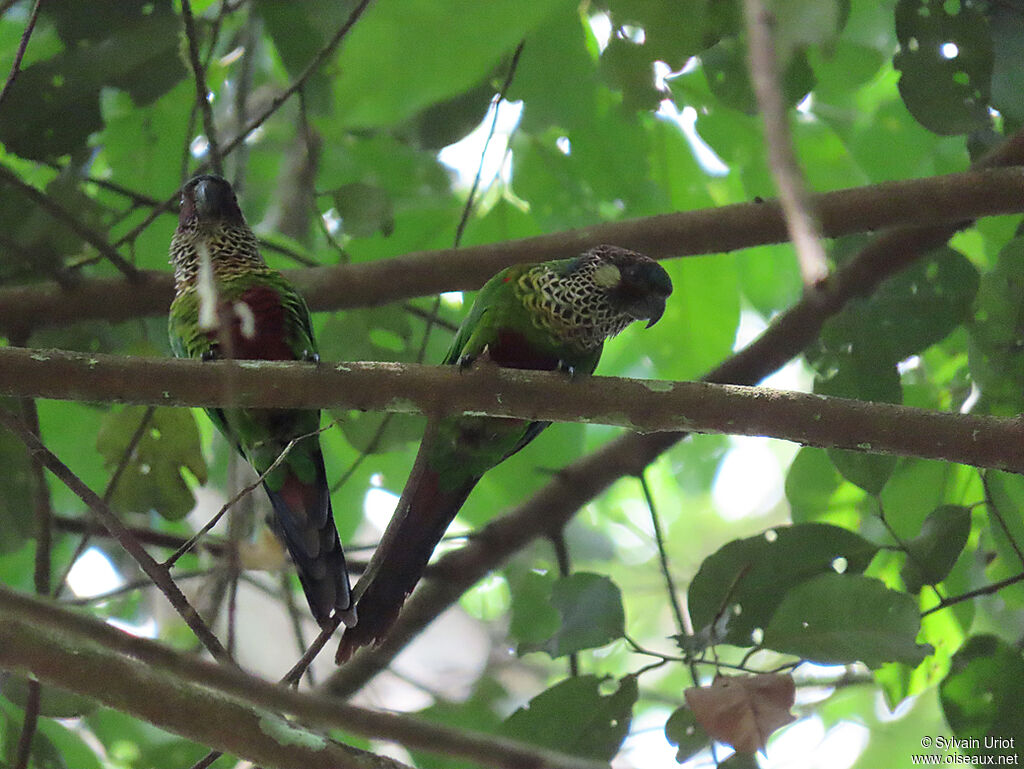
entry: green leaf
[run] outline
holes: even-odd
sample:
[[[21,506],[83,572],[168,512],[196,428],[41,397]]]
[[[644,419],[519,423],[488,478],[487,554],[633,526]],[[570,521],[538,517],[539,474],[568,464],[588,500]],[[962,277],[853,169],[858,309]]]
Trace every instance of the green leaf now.
[[[804,447],[799,450],[789,468],[785,485],[786,496],[790,505],[792,519],[794,523],[812,522],[827,514],[831,507],[831,499],[843,481],[826,451],[812,447]]]
[[[347,18],[354,4],[343,2],[326,2],[322,0],[292,0],[288,3],[282,3],[271,0],[255,0],[252,7],[262,21],[288,75],[293,80],[299,76],[327,43],[330,36]],[[313,73],[304,86],[303,91],[307,104],[313,104],[317,113],[329,112],[331,106],[330,95],[330,81],[323,69]]]
[[[23,69],[10,88],[0,120],[0,139],[8,149],[24,157],[40,160],[58,157],[84,147],[87,136],[103,127],[99,106],[100,92],[105,87],[114,86],[127,91],[137,105],[148,104],[186,75],[184,64],[178,57],[178,23],[169,0],[155,2],[131,1],[114,5],[84,6],[76,3],[58,4],[51,10],[77,29],[89,15],[95,27],[88,34],[88,42],[78,41],[56,56]],[[75,120],[66,119],[72,113]]]
[[[1014,9],[993,6],[989,8],[993,55],[993,69],[991,79],[991,105],[1006,117],[1019,122],[1024,121],[1024,106],[1018,96],[1024,91],[1024,70],[1019,63],[1024,60],[1024,18]]]
[[[387,192],[380,187],[360,182],[347,184],[330,191],[335,207],[342,221],[342,231],[350,237],[367,237],[379,232],[386,236],[390,235],[394,227],[393,204]]]
[[[583,675],[564,680],[530,700],[528,705],[515,711],[504,723],[501,730],[502,735],[573,755],[600,761],[610,761],[617,752],[630,727],[633,706],[637,700],[638,692],[636,677],[628,676],[620,680],[616,691],[606,695],[601,693],[601,679],[593,675]]]
[[[702,54],[701,60],[711,92],[720,99],[723,104],[746,114],[755,114],[757,110],[757,100],[750,82],[745,46],[737,38],[726,38]],[[815,85],[814,75],[803,52],[798,50],[789,59],[781,78],[783,101],[786,106],[792,106],[800,102]]]
[[[1019,648],[1015,648],[993,635],[980,635],[971,638],[953,657],[952,668],[940,687],[941,704],[948,724],[959,739],[979,741],[978,747],[966,746],[961,751],[972,756],[994,755],[996,764],[1003,762],[998,756],[1017,755],[1024,742],[1024,720],[1020,716],[1020,704],[1024,699],[1024,656]],[[1004,741],[990,747],[986,746],[986,737]]]
[[[830,44],[835,38],[849,11],[849,3],[838,0],[771,0],[768,6],[774,18],[775,44],[784,62],[795,47]]]
[[[592,573],[578,572],[555,581],[551,593],[551,603],[561,615],[561,626],[545,645],[546,650],[555,658],[590,648],[603,646],[623,636],[624,632],[624,614],[620,589],[607,577]]]
[[[551,599],[552,588],[558,576],[553,572],[541,573],[530,568],[515,577],[509,576],[512,597],[509,635],[519,641],[519,653],[537,650],[543,647],[543,642],[551,638],[559,630],[560,620],[558,611],[552,606]]]
[[[994,543],[998,557],[990,567],[990,576],[995,579],[1014,575],[1020,572],[1019,550],[1024,547],[1024,476],[1000,471],[990,471],[985,474],[985,485],[989,524],[988,529]],[[1013,595],[1018,602],[1024,594],[1024,587],[1020,583],[1006,586],[1000,593],[1006,599]]]
[[[967,541],[971,527],[971,512],[969,508],[955,505],[942,505],[934,510],[926,519],[918,536],[907,542],[907,558],[901,571],[901,576],[909,593],[916,593],[926,584],[933,585],[942,581],[954,566]]]
[[[515,49],[519,42],[550,15],[554,8],[569,3],[553,3],[548,0],[499,0],[483,3],[472,0],[404,0],[400,2],[372,4],[345,41],[338,56],[337,67],[342,74],[334,83],[333,101],[341,110],[341,120],[346,126],[363,128],[391,124],[409,117],[430,105],[464,92],[475,85]],[[387,73],[388,87],[380,87],[381,73]]]
[[[600,72],[612,88],[622,93],[625,108],[631,111],[640,110],[657,110],[663,95],[655,88],[652,64],[648,50],[645,46],[637,45],[621,38],[613,37],[600,58]]]
[[[668,719],[665,725],[665,735],[668,742],[677,747],[676,762],[685,763],[696,753],[710,745],[711,739],[696,720],[692,711],[689,707],[683,706],[674,711]]]
[[[157,408],[137,444],[116,487],[111,501],[115,508],[126,511],[145,512],[153,509],[168,520],[177,520],[188,514],[195,505],[194,496],[183,472],[188,470],[201,484],[206,482],[207,471],[194,418],[188,409]],[[118,466],[146,412],[146,407],[128,407],[107,413],[102,423],[96,441],[97,450],[103,455],[106,466],[112,470]]]
[[[834,353],[850,348],[860,358],[895,364],[943,339],[969,316],[980,283],[978,271],[965,256],[950,248],[944,246],[887,281],[872,296],[851,302],[845,310],[827,323],[821,335],[820,349]],[[861,242],[857,240],[847,244],[847,250]]]
[[[983,403],[995,413],[1016,414],[1024,409],[1024,356],[1020,351],[1024,343],[1024,244],[1024,238],[1015,238],[1000,251],[994,268],[983,276],[977,296],[977,305],[973,321],[968,327],[970,335],[969,358],[971,374],[983,393]]]
[[[729,542],[705,560],[689,586],[688,605],[695,629],[710,627],[722,613],[727,617],[727,629],[722,640],[740,646],[753,645],[751,635],[756,628],[764,629],[778,607],[798,585],[818,576],[833,574],[840,564],[847,574],[858,574],[866,568],[879,548],[851,531],[827,524],[809,523],[771,529],[761,535]]]
[[[993,62],[992,41],[988,23],[982,11],[971,4],[956,2],[955,7],[941,0],[899,0],[895,12],[896,30],[901,49],[892,62],[900,72],[899,91],[913,117],[930,130],[940,134],[958,134],[986,127],[990,121],[987,109]],[[943,46],[953,42],[958,52],[948,59]]]
[[[734,4],[715,2],[711,0],[684,0],[670,3],[657,0],[613,0],[609,5],[615,26],[628,25],[641,27],[645,33],[644,47],[648,49],[650,60],[660,59],[669,64],[673,70],[681,69],[689,57],[695,55],[714,43],[720,35],[737,29],[740,25],[740,15]]]
[[[857,574],[821,574],[789,590],[764,630],[764,646],[784,654],[792,654],[821,664],[847,664],[860,661],[873,669],[890,660],[918,664],[932,651],[932,647],[914,642],[921,625],[915,601],[905,593],[890,590],[880,581]]]

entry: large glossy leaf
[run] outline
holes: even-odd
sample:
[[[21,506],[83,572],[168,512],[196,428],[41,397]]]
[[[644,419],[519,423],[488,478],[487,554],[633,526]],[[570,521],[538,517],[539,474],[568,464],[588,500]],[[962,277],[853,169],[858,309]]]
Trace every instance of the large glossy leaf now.
[[[724,616],[725,631],[723,636],[715,639],[742,646],[753,646],[752,634],[755,629],[764,629],[780,604],[801,584],[823,574],[834,574],[839,567],[849,574],[860,573],[867,567],[878,548],[853,532],[826,524],[801,524],[773,529],[761,535],[730,542],[705,559],[689,586],[688,605],[695,629],[707,628]]]
[[[513,2],[509,0],[481,3],[470,0],[402,0],[398,2],[373,4],[343,45],[337,61],[338,70],[344,74],[335,81],[333,98],[345,125],[363,127],[385,125],[399,121],[430,105],[467,90],[514,50],[519,41],[545,20],[558,4],[540,0]],[[381,87],[381,77],[386,79],[387,87]]]
[[[916,603],[908,594],[887,589],[880,581],[857,574],[826,574],[817,576],[791,589],[773,614],[764,632],[764,646],[780,652],[795,655],[807,660],[827,664],[846,664],[860,661],[873,668],[890,661],[920,662],[931,652],[931,647],[915,643],[920,624]]]
[[[584,675],[565,680],[531,699],[528,705],[516,711],[506,720],[501,729],[502,734],[540,746],[559,750],[570,754],[601,761],[608,761],[614,756],[629,729],[633,707],[638,695],[636,678],[630,676],[620,680],[616,691],[602,695],[602,680],[595,675]]]
[[[987,106],[993,63],[992,41],[988,23],[981,10],[969,3],[957,3],[955,7],[940,0],[900,0],[895,11],[896,31],[900,41],[900,51],[894,59],[894,66],[901,72],[900,93],[914,117],[931,130],[941,134],[957,134],[984,127],[988,122]]]
[[[116,5],[84,6],[76,3],[58,4],[52,11],[67,31],[76,30],[76,37],[61,54],[26,67],[9,90],[0,122],[0,139],[11,150],[24,157],[35,159],[53,158],[81,148],[89,134],[103,127],[99,104],[101,88],[113,86],[127,91],[137,105],[147,104],[170,88],[187,73],[177,54],[177,23],[168,0],[157,2],[132,1]],[[71,111],[75,120],[65,119]]]

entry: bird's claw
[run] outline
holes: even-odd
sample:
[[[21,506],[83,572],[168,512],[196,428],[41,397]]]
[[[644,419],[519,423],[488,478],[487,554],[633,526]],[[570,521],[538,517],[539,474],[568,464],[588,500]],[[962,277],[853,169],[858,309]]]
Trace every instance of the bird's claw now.
[[[457,361],[457,365],[460,371],[463,371],[469,368],[473,364],[477,356],[466,353],[460,356]]]
[[[556,371],[564,372],[571,381],[577,377],[577,371],[576,367],[563,360],[559,360],[556,369]]]
[[[304,349],[301,355],[301,361],[306,362],[317,364],[320,362],[320,357],[318,353],[311,351],[307,349]]]
[[[202,352],[199,359],[203,362],[213,361],[218,359],[220,357],[217,350],[212,348]]]

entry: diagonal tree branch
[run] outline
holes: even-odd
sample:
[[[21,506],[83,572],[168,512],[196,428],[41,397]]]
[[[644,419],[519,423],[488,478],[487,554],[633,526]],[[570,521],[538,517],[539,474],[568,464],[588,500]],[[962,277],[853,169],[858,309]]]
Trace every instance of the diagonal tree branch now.
[[[21,63],[39,15],[40,9],[42,4],[42,0],[35,0],[34,4],[24,30],[12,64],[11,69],[0,93],[0,104],[1,106],[14,82],[20,72]]]
[[[235,664],[217,638],[201,618],[171,578],[167,570],[160,566],[131,534],[117,516],[101,498],[87,486],[64,464],[20,421],[4,411],[0,409],[0,426],[11,432],[26,445],[34,461],[42,464],[86,504],[111,534],[154,582],[200,641],[216,660],[229,665]]]
[[[475,290],[499,270],[511,264],[565,257],[602,243],[613,243],[638,250],[656,258],[717,253],[763,244],[784,242],[788,236],[779,203],[769,201],[647,217],[488,245],[419,252],[375,262],[287,271],[286,276],[300,289],[313,311],[369,306],[451,290]],[[811,197],[825,236],[834,237],[904,225],[938,225],[1024,210],[1024,172],[1016,168],[961,173],[836,191]],[[0,329],[62,325],[90,319],[117,321],[166,313],[173,295],[173,278],[169,272],[143,271],[143,279],[129,286],[119,279],[85,279],[69,291],[51,282],[0,289]]]
[[[790,238],[794,246],[805,288],[812,290],[827,278],[828,268],[820,228],[810,203],[808,191],[794,151],[779,79],[779,66],[774,39],[775,17],[761,0],[743,0],[749,49],[748,62],[750,76],[764,125],[764,137],[768,152],[769,166],[776,183]]]
[[[461,758],[502,769],[607,769],[607,765],[499,737],[461,730],[407,716],[377,712],[343,703],[328,697],[295,691],[258,678],[240,670],[200,660],[144,638],[134,637],[97,619],[0,587],[0,667],[31,671],[45,681],[88,696],[190,738],[274,767],[332,767],[336,769],[397,769],[400,764],[326,739],[310,731],[309,727],[340,730],[361,737],[396,741],[410,748]],[[274,713],[293,715],[297,721],[286,721]]]
[[[133,284],[140,276],[140,271],[126,260],[103,236],[82,222],[72,213],[50,196],[23,181],[20,177],[4,165],[0,164],[0,180],[13,186],[52,217],[66,226],[79,237],[93,247],[131,281],[126,287],[130,291]]]
[[[203,118],[204,128],[208,145],[209,163],[215,174],[223,175],[222,153],[219,144],[206,78],[206,71],[199,52],[199,40],[190,0],[181,0],[181,14],[185,35],[188,41],[189,62],[193,73],[196,90],[196,99]]]

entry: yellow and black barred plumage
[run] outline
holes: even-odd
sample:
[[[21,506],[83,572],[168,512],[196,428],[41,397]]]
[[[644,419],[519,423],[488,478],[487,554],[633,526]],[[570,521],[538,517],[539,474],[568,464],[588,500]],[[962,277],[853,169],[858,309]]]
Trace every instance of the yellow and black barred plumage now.
[[[217,176],[198,176],[183,187],[179,224],[171,243],[170,254],[175,271],[176,295],[171,307],[169,325],[172,346],[177,356],[204,359],[220,357],[266,360],[316,360],[317,352],[307,304],[279,272],[268,267],[260,254],[257,240],[245,221],[229,183]],[[319,411],[217,408],[206,411],[223,434],[264,478],[262,482],[276,512],[275,527],[291,554],[313,615],[321,626],[329,622],[333,611],[352,622],[349,578],[332,512],[325,468],[318,441]],[[299,439],[280,463],[270,470],[292,440]]]
[[[464,366],[484,357],[493,364],[511,368],[567,371],[578,376],[595,370],[604,342],[636,320],[658,321],[673,287],[666,271],[649,257],[614,246],[598,246],[575,258],[509,267],[495,275],[481,290],[449,349],[444,363]],[[430,421],[408,480],[391,521],[364,575],[355,587],[359,624],[346,629],[335,659],[342,663],[360,646],[380,641],[397,617],[403,603],[420,578],[433,551],[470,492],[485,472],[524,447],[549,424],[544,422],[484,417],[454,416]]]

